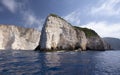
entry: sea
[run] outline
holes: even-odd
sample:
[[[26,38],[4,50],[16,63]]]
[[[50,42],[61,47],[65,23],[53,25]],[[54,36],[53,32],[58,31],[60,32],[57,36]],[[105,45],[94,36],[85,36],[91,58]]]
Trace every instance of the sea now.
[[[79,51],[81,52],[69,51],[65,52],[63,51],[45,52],[33,51],[23,50],[25,51],[17,50],[1,50],[0,53],[0,75],[120,75],[120,50],[110,51]]]

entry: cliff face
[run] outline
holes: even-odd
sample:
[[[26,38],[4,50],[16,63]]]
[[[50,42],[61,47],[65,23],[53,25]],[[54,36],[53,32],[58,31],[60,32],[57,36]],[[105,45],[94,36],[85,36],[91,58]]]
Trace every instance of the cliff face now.
[[[44,50],[73,50],[77,49],[84,50],[88,49],[92,50],[96,49],[97,50],[103,50],[108,49],[110,48],[106,46],[108,45],[102,40],[101,39],[97,34],[97,33],[92,30],[83,28],[77,27],[72,26],[72,25],[63,19],[56,15],[51,14],[51,15],[48,16],[42,29],[40,42],[38,47],[35,49]]]
[[[74,26],[76,28],[80,30],[84,31],[85,35],[86,35],[87,41],[86,49],[91,50],[104,50],[111,49],[110,45],[106,42],[93,30],[87,28],[83,28]]]
[[[61,18],[55,15],[49,15],[47,18],[41,33],[40,45],[40,49],[43,50],[54,50],[52,49],[56,50],[54,49],[58,50],[56,49],[65,50],[71,50],[75,49],[80,48],[83,50],[86,50],[86,46],[87,40],[86,42],[86,37],[83,31],[77,30],[75,30],[73,26],[72,26],[67,22]]]
[[[86,46],[88,50],[104,50],[111,49],[110,45],[108,44],[103,40],[99,37],[97,35],[96,37],[95,36],[87,38],[88,39],[87,46]]]
[[[40,32],[37,31],[33,29],[28,28],[24,28],[11,25],[0,25],[0,49],[3,50],[7,50],[5,49],[9,50],[7,49],[20,50],[34,50],[35,48],[39,43],[40,37],[39,39],[40,35]]]

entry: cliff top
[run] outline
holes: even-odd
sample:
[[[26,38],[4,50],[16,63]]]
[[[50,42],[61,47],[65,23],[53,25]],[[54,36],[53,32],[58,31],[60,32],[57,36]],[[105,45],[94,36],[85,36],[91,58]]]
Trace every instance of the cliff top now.
[[[52,13],[47,16],[51,16],[61,18],[61,17],[55,14]]]
[[[99,36],[94,30],[86,28],[76,27],[78,26],[73,26],[76,30],[77,29],[84,31],[85,35],[88,37],[95,36]],[[68,25],[72,25],[71,26],[73,25],[68,22],[66,20],[55,14],[49,14],[48,17],[52,16],[57,18],[61,18],[60,19],[67,22],[68,23],[70,24]]]
[[[72,24],[66,21],[66,20],[59,16],[55,14],[51,13],[52,14],[49,14],[47,18],[51,16],[58,18],[59,18],[64,21],[68,23],[68,24],[72,26]]]
[[[0,27],[14,27],[20,29],[32,30],[36,30],[37,31],[35,28],[31,28],[23,27],[18,25],[6,24],[0,24]]]
[[[76,27],[78,26],[72,26],[76,29],[78,29],[84,31],[85,35],[88,37],[94,36],[98,36],[98,35],[94,30],[86,28]]]

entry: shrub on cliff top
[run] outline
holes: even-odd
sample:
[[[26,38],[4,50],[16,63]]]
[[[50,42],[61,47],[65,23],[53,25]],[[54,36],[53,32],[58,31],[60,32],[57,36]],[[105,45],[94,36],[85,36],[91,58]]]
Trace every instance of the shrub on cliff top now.
[[[75,29],[78,29],[84,31],[84,32],[86,36],[86,37],[97,36],[99,35],[94,31],[94,30],[86,28],[82,28],[80,27],[74,26]]]

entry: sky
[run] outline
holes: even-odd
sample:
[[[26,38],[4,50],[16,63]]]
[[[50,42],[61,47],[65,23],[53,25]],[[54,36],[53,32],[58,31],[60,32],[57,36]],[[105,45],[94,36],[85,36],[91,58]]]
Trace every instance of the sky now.
[[[86,27],[94,30],[102,37],[111,37],[120,38],[120,4],[120,0],[0,0],[0,24],[4,24],[21,26],[29,28],[34,28],[40,31],[41,30],[46,17],[51,13],[58,15],[66,20],[73,25],[81,27]]]

